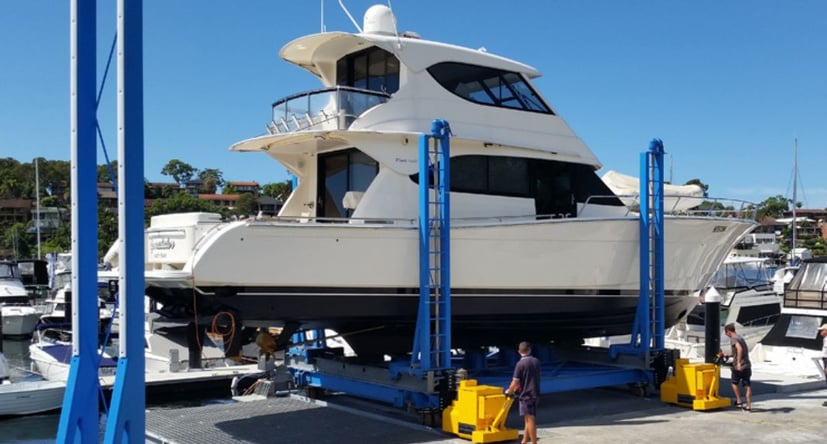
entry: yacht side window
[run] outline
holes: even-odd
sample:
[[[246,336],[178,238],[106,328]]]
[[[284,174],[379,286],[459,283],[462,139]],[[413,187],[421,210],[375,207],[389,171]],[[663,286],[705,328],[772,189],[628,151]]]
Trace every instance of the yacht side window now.
[[[377,47],[373,47],[345,56],[337,61],[337,86],[346,86],[391,94],[396,92],[399,87],[399,75],[400,67],[399,60],[389,52]]]
[[[452,93],[464,99],[479,104],[550,114],[554,114],[533,89],[523,76],[518,73],[500,70],[493,68],[453,62],[444,62],[429,67],[428,71],[439,84]]]
[[[577,214],[576,203],[589,201],[596,204],[616,206],[623,206],[622,202],[615,196],[588,165],[576,164],[546,160],[504,156],[467,155],[451,157],[451,192],[534,199],[536,216],[553,217],[572,217]],[[419,183],[418,172],[409,176],[413,182]],[[429,181],[433,185],[433,177]]]

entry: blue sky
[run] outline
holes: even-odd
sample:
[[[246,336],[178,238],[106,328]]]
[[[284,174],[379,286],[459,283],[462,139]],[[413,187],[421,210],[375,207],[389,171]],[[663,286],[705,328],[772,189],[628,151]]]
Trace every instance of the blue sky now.
[[[427,39],[479,48],[532,65],[544,74],[535,82],[542,94],[602,161],[604,169],[639,175],[639,155],[654,137],[663,139],[674,184],[697,178],[709,185],[709,195],[757,202],[774,195],[792,196],[793,144],[798,137],[799,173],[798,197],[807,208],[827,208],[827,2],[820,0],[694,0],[597,0],[579,1],[527,0],[512,2],[485,0],[398,0],[391,2],[401,30],[414,30]],[[170,159],[178,158],[200,169],[219,168],[228,180],[255,180],[262,184],[287,179],[286,169],[262,153],[229,153],[230,144],[263,133],[274,100],[320,86],[314,77],[278,58],[280,46],[302,35],[319,32],[321,1],[245,0],[241,1],[145,0],[144,4],[145,176],[152,181],[168,180],[159,171]],[[69,2],[52,0],[1,0],[0,11],[0,157],[69,159]],[[100,82],[115,29],[115,0],[107,0],[98,5],[98,76]],[[116,156],[114,71],[110,73],[98,115],[111,159]],[[324,0],[326,30],[355,30],[335,0]],[[381,1],[344,1],[359,23],[367,7]]]

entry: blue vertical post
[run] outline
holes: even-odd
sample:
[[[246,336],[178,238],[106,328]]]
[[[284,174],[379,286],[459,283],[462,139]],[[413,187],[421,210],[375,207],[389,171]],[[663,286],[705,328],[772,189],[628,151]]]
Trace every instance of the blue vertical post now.
[[[145,407],[144,300],[144,195],[143,180],[144,174],[142,36],[142,0],[118,0],[118,136],[119,230],[120,254],[122,265],[119,271],[119,286],[122,309],[120,316],[121,325],[126,327],[120,331],[119,357],[112,400],[104,439],[105,443],[136,442],[145,442]]]
[[[653,212],[653,254],[654,268],[653,272],[654,290],[654,349],[659,350],[665,349],[665,297],[664,226],[664,180],[663,159],[665,153],[663,143],[660,139],[652,139],[649,150],[651,155],[653,182],[653,194],[652,198]]]
[[[639,229],[639,277],[640,293],[630,343],[611,345],[609,351],[610,356],[613,360],[620,353],[630,353],[645,358],[652,348],[662,351],[665,347],[664,333],[665,329],[664,247],[663,162],[664,150],[662,141],[653,138],[648,151],[640,154],[640,176],[639,209],[640,218]]]
[[[429,234],[430,216],[429,198],[431,178],[431,165],[429,151],[430,137],[425,134],[421,134],[419,140],[419,271],[420,291],[417,320],[412,353],[412,366],[418,362],[421,368],[431,369],[430,327],[429,302],[431,293],[430,270],[430,238]]]
[[[430,135],[422,134],[420,138],[419,153],[419,255],[420,297],[412,352],[411,365],[416,372],[425,372],[433,370],[450,368],[451,326],[450,276],[450,128],[446,120],[438,119],[433,121]],[[434,150],[429,149],[432,141],[437,144]],[[433,277],[432,272],[438,273],[438,280]],[[431,185],[435,196],[431,199]],[[438,292],[433,291],[434,285],[438,286]],[[439,236],[434,245],[435,235]],[[431,159],[432,153],[436,158]]]
[[[639,259],[640,263],[639,274],[640,295],[636,322],[637,326],[636,331],[639,335],[641,354],[649,353],[651,334],[652,260],[652,246],[651,225],[652,221],[650,211],[650,188],[652,178],[649,159],[650,155],[648,151],[640,154],[640,167],[641,171],[639,197],[640,214],[639,233],[640,238]]]
[[[57,442],[98,443],[98,379],[97,356],[98,340],[97,267],[96,115],[96,70],[95,66],[96,30],[96,0],[72,0],[70,6],[70,89],[71,203],[71,226],[73,263],[72,284],[72,321],[73,327],[71,364],[58,429]]]
[[[451,368],[451,330],[450,253],[450,129],[446,120],[438,119],[432,122],[432,136],[438,139],[440,148],[439,153],[439,193],[440,229],[439,237],[440,249],[439,261],[440,265],[440,292],[442,300],[438,310],[442,311],[438,317],[438,325],[439,335],[438,340],[439,368]]]

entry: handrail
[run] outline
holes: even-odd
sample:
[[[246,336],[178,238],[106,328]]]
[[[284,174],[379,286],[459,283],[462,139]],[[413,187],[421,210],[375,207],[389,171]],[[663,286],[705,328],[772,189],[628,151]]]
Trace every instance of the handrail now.
[[[272,120],[266,127],[270,134],[291,133],[311,129],[347,129],[353,121],[370,108],[386,102],[391,96],[383,92],[343,86],[338,86],[331,88],[320,89],[299,93],[283,98],[273,103],[272,108]]]
[[[680,195],[675,195],[665,194],[663,198],[672,198],[676,200],[671,209],[665,209],[665,214],[703,215],[721,217],[730,217],[734,215],[739,218],[746,219],[755,220],[757,209],[757,205],[752,202],[737,199],[709,197],[699,197]],[[635,202],[639,202],[639,195],[635,194],[624,194],[622,195],[597,195],[589,196],[584,203],[583,210],[589,205],[598,205],[591,200],[615,198],[622,199],[630,199]],[[677,211],[678,203],[682,200],[701,201],[694,209]],[[629,213],[633,211],[629,205],[625,205]],[[714,204],[720,204],[721,208],[716,208]],[[710,206],[707,208],[696,208],[706,205]],[[738,204],[740,209],[736,209],[734,204]]]
[[[284,103],[295,99],[311,95],[314,95],[336,91],[345,91],[365,94],[366,95],[372,95],[381,97],[390,98],[390,94],[373,90],[344,86],[335,86],[335,87],[316,89],[302,92],[287,96],[280,99],[273,103],[271,107],[275,107]]]

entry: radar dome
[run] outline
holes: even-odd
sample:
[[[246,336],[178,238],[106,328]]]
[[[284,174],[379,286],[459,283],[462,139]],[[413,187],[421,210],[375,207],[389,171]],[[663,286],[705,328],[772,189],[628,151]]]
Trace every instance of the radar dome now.
[[[367,10],[364,16],[363,25],[363,32],[368,33],[395,35],[396,33],[395,18],[390,8],[384,5],[374,5]]]

